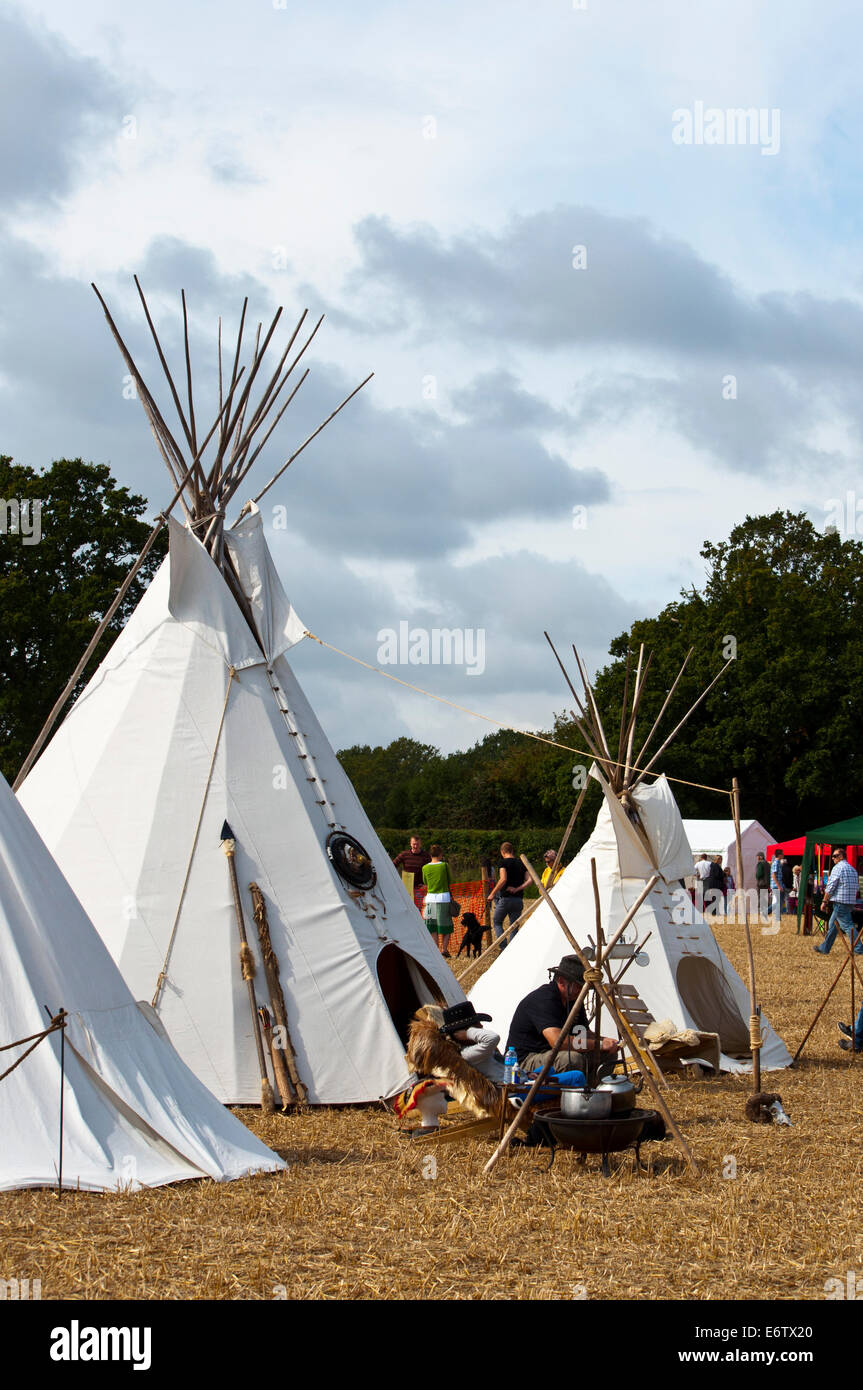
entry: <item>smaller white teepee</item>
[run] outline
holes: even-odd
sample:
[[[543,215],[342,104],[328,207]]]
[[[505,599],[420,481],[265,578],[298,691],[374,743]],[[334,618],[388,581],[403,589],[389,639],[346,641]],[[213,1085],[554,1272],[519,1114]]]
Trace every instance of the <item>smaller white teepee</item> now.
[[[656,1019],[670,1018],[676,1025],[719,1034],[723,1071],[750,1071],[748,1038],[749,997],[746,987],[717,942],[712,931],[679,883],[692,869],[692,857],[678,809],[665,777],[631,790],[631,801],[642,835],[636,829],[607,782],[593,769],[606,795],[591,836],[551,890],[552,897],[583,949],[596,926],[590,860],[596,863],[604,935],[610,939],[654,871],[661,877],[627,929],[624,939],[634,944],[650,933],[650,937],[626,977]],[[572,949],[549,907],[542,902],[519,933],[478,982],[469,997],[477,1009],[491,1014],[496,1028],[505,1040],[515,1009],[523,996],[548,980],[547,970]],[[792,1059],[785,1045],[762,1014],[763,1044],[761,1064],[765,1070],[787,1067]]]
[[[0,1044],[5,1045],[42,1032],[62,1007],[66,1012],[63,1154],[63,1186],[93,1191],[130,1190],[207,1176],[220,1181],[284,1169],[285,1164],[215,1100],[181,1060],[149,1006],[136,1004],[101,939],[20,805],[0,776]],[[0,1190],[55,1185],[58,1180],[61,1036],[57,1031],[41,1041],[0,1083]],[[0,1052],[0,1074],[22,1057],[30,1043]]]
[[[612,752],[583,663],[573,648],[584,689],[583,703],[554,651],[578,708],[572,719],[595,759],[590,774],[600,782],[604,798],[592,835],[551,889],[550,896],[583,951],[596,931],[593,861],[605,942],[612,937],[654,874],[658,880],[626,929],[624,944],[647,943],[635,956],[624,983],[634,988],[656,1021],[670,1019],[676,1026],[719,1035],[722,1070],[747,1072],[753,1065],[749,1027],[754,1000],[685,890],[682,880],[694,871],[692,852],[678,807],[665,776],[656,775],[649,786],[644,780],[672,739],[724,673],[723,667],[649,760],[644,757],[692,654],[691,648],[641,748],[634,754],[637,717],[651,658],[645,663],[641,644],[630,705],[627,701],[630,679],[630,656],[626,661],[623,702],[615,757]],[[488,1012],[505,1040],[519,1000],[548,980],[547,970],[572,948],[549,906],[543,900],[524,927],[471,990],[470,999],[478,1011]],[[760,1066],[765,1069],[788,1067],[791,1055],[762,1012]]]

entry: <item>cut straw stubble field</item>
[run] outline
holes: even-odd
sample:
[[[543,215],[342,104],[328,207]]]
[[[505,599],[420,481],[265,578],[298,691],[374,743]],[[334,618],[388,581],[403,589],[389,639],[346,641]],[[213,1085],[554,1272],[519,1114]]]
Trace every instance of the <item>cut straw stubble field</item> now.
[[[848,1018],[848,986],[830,1001],[796,1071],[766,1074],[765,1087],[780,1090],[795,1127],[755,1126],[742,1115],[750,1079],[726,1076],[707,1082],[672,1081],[668,1098],[702,1168],[702,1178],[691,1178],[669,1142],[645,1149],[659,1170],[651,1177],[633,1175],[629,1158],[614,1160],[614,1177],[604,1181],[596,1159],[581,1169],[575,1156],[561,1151],[549,1173],[544,1150],[522,1150],[509,1155],[488,1179],[481,1174],[492,1147],[485,1141],[437,1149],[437,1177],[424,1177],[430,1154],[401,1138],[383,1108],[312,1110],[286,1118],[243,1109],[240,1118],[292,1163],[288,1173],[218,1186],[210,1181],[105,1197],[38,1191],[0,1194],[0,1277],[41,1278],[43,1299],[395,1299],[502,1298],[553,1299],[821,1299],[826,1279],[863,1269],[859,1185],[863,1170],[859,1124],[863,1061],[854,1063],[836,1047],[836,1020]],[[837,948],[826,963],[786,918],[780,936],[754,938],[764,1008],[793,1052],[840,962]],[[715,934],[738,970],[746,967],[742,929],[719,925]]]

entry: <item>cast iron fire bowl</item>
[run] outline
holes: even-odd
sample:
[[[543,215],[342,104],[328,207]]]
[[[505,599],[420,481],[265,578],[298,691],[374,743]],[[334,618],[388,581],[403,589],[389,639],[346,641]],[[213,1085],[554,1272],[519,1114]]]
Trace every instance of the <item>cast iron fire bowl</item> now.
[[[555,1144],[584,1153],[606,1154],[620,1151],[638,1143],[646,1123],[654,1111],[635,1109],[600,1119],[582,1119],[564,1116],[561,1111],[548,1111],[537,1117],[549,1128]]]

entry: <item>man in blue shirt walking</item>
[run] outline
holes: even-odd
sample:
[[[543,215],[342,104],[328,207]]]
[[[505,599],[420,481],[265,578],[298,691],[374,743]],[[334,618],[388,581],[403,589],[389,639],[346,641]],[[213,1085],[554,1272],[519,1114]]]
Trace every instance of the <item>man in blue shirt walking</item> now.
[[[854,868],[847,862],[845,848],[837,848],[832,853],[833,867],[822,901],[822,912],[831,902],[833,906],[824,942],[819,946],[814,947],[815,952],[824,955],[829,954],[833,946],[839,927],[853,943],[855,932],[851,909],[858,896],[858,877]],[[855,955],[863,954],[863,943],[858,943],[855,948]]]

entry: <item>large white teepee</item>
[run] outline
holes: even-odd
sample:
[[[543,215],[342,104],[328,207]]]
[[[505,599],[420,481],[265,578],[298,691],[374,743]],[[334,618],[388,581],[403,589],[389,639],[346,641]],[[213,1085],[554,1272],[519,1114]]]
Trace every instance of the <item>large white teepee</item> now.
[[[404,1054],[410,1015],[423,1002],[459,1003],[465,997],[435,946],[288,665],[285,653],[305,633],[276,576],[256,503],[323,428],[314,429],[228,528],[224,513],[308,373],[278,402],[318,329],[290,356],[307,314],[301,315],[272,373],[262,367],[282,311],[278,309],[267,331],[259,323],[250,358],[241,366],[247,306],[244,302],[231,369],[224,375],[219,321],[218,413],[206,437],[196,429],[186,304],[183,300],[187,408],[182,404],[142,291],[137,287],[180,422],[177,443],[100,297],[174,485],[187,525],[170,522],[170,553],[134,615],[35,767],[33,762],[66,695],[82,672],[85,654],[15,783],[28,810],[135,993],[151,999],[179,1053],[223,1102],[251,1102],[262,1098],[255,1005],[270,1006],[280,1028],[278,990],[269,993],[255,927],[246,923],[258,970],[253,1006],[238,964],[238,923],[221,842],[225,821],[236,843],[235,864],[243,916],[251,917],[250,883],[261,889],[284,996],[288,1037],[308,1100],[319,1103],[364,1102],[395,1094],[410,1080]]]
[[[44,1031],[51,1015],[66,1010],[63,1152],[63,1185],[92,1191],[140,1188],[207,1176],[221,1181],[286,1167],[211,1095],[180,1059],[147,1005],[139,1006],[74,894],[4,780],[0,779],[0,1044],[16,1043]],[[0,1073],[22,1059],[0,1083],[0,1186],[2,1190],[55,1184],[58,1178],[61,1071],[61,1036],[55,1031],[24,1056],[29,1043],[0,1052]]]
[[[226,1103],[259,1101],[261,1090],[248,998],[238,965],[237,923],[220,836],[226,819],[236,840],[236,866],[250,942],[258,962],[258,1001],[269,1004],[247,888],[254,880],[264,893],[300,1078],[316,1103],[362,1102],[393,1095],[410,1079],[404,1056],[407,1021],[421,1002],[464,998],[373,829],[286,660],[285,651],[304,633],[273,568],[256,507],[224,539],[252,612],[261,646],[208,552],[188,530],[171,521],[170,553],[135,613],[21,789],[20,796],[135,993],[155,1000],[155,1007],[180,1055],[212,1091]],[[339,835],[347,830],[372,860],[377,882],[365,891],[340,874]]]
[[[592,773],[602,783],[605,799],[591,837],[552,888],[551,896],[583,950],[595,932],[595,910],[590,861],[596,862],[603,931],[608,941],[654,872],[661,877],[626,930],[623,940],[635,944],[651,933],[643,952],[627,970],[625,984],[634,986],[656,1020],[669,1018],[679,1026],[719,1033],[723,1070],[750,1071],[748,1019],[750,1008],[748,991],[679,881],[693,870],[693,859],[676,803],[664,776],[649,785],[640,782],[628,791],[631,816],[595,766]],[[543,901],[469,995],[478,1010],[492,1015],[494,1026],[505,1040],[516,1005],[527,993],[548,980],[547,970],[572,949],[548,905]],[[763,1014],[761,1064],[764,1069],[786,1067],[792,1061],[787,1049]],[[603,1031],[613,1025],[603,1016]]]

